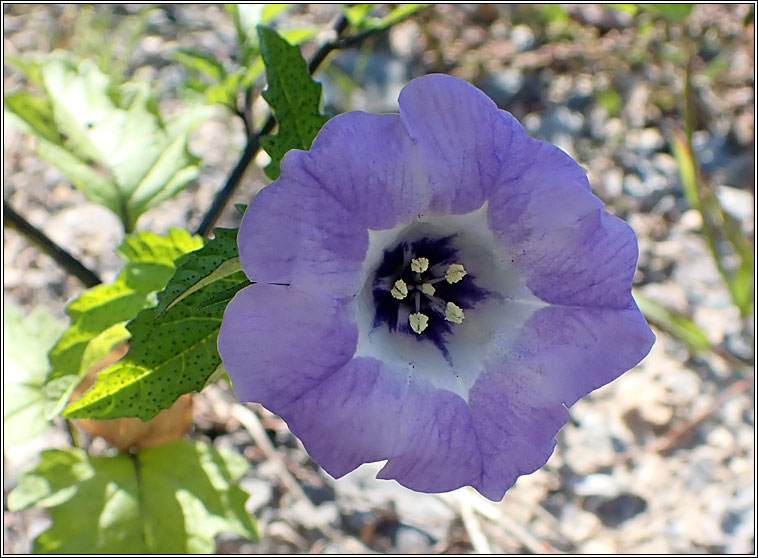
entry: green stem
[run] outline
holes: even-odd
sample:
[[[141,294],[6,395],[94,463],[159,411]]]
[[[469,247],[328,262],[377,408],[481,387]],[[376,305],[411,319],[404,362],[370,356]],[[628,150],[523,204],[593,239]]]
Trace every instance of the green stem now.
[[[99,277],[68,252],[55,243],[41,231],[35,227],[14,210],[5,199],[3,205],[3,216],[7,224],[29,239],[46,254],[53,258],[66,272],[80,280],[88,288],[98,285],[102,282]]]
[[[247,168],[255,157],[260,147],[260,137],[268,134],[274,129],[275,121],[273,115],[269,116],[259,134],[251,133],[252,123],[248,121],[248,117],[245,111],[236,111],[243,119],[248,135],[246,146],[240,158],[223,186],[214,199],[211,206],[204,216],[202,221],[194,233],[203,236],[208,234],[239,184]],[[350,37],[340,38],[341,34],[347,29],[349,22],[346,17],[341,16],[335,25],[337,39],[326,43],[321,46],[308,63],[308,72],[313,75],[331,52],[357,45],[370,36],[389,29],[390,25],[383,28],[371,28]]]

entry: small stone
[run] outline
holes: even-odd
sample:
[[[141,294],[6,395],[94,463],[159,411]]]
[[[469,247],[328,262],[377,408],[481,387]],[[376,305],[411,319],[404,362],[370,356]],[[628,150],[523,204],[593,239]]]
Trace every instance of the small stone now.
[[[248,493],[249,497],[245,505],[246,511],[251,514],[255,514],[259,510],[266,506],[271,502],[273,495],[273,488],[270,482],[260,479],[245,477],[240,482],[240,487]]]
[[[514,26],[511,31],[511,39],[519,52],[523,52],[532,48],[535,42],[533,33],[527,25],[520,24]]]
[[[610,500],[603,498],[589,497],[585,503],[585,508],[595,513],[606,527],[617,527],[626,521],[646,510],[648,506],[647,501],[641,497],[633,493],[625,492]]]
[[[399,525],[395,535],[395,546],[399,554],[424,554],[429,552],[432,541],[428,535],[417,529],[402,524]]]
[[[582,478],[574,485],[573,489],[576,494],[582,496],[600,496],[608,498],[616,497],[620,492],[620,490],[617,479],[610,475],[597,473],[588,475]]]
[[[601,523],[598,517],[571,504],[565,506],[561,514],[561,529],[564,535],[574,543],[588,539],[600,528]]]

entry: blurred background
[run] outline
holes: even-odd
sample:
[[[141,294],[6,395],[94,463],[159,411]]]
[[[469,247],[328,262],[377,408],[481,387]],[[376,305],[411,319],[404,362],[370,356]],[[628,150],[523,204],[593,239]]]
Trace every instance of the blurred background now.
[[[398,91],[413,77],[437,71],[468,79],[521,121],[531,136],[557,144],[585,168],[595,194],[636,230],[641,248],[634,294],[658,336],[651,354],[637,367],[575,405],[547,467],[519,480],[500,503],[491,503],[468,489],[445,495],[418,494],[373,477],[379,466],[367,465],[337,482],[318,468],[279,419],[258,406],[250,406],[262,430],[255,431],[228,392],[218,386],[195,395],[190,438],[239,450],[253,465],[241,484],[251,495],[246,508],[258,517],[262,538],[259,543],[221,534],[216,540],[220,553],[370,552],[409,553],[527,552],[632,553],[754,553],[755,528],[754,398],[755,51],[754,4],[639,5],[431,5],[330,55],[313,76],[323,85],[324,113],[330,116],[349,110],[396,112]],[[239,13],[260,22],[262,15],[215,5],[3,5],[4,93],[32,87],[23,61],[38,60],[57,48],[68,51],[74,60],[92,59],[116,84],[129,80],[150,81],[162,114],[173,115],[200,105],[212,108],[190,136],[190,151],[201,158],[199,175],[179,195],[141,216],[135,228],[163,234],[173,227],[195,230],[245,147],[245,125],[191,53],[217,60],[230,73],[239,61]],[[3,198],[20,214],[108,282],[123,266],[115,251],[125,232],[116,216],[75,189],[58,169],[35,155],[35,139],[3,118]],[[67,323],[64,306],[85,287],[7,223],[3,232],[4,321],[28,325],[19,335],[33,336],[42,355]],[[301,4],[270,11],[264,17],[310,58],[321,44],[332,40],[342,6]],[[19,470],[34,463],[40,449],[69,444],[63,423],[57,423],[36,438],[4,449],[4,503]],[[32,539],[50,524],[46,512],[36,509],[10,513],[4,505],[4,552],[29,553]],[[240,217],[233,203],[247,203],[266,182],[261,155],[247,172],[217,224],[237,227]],[[268,113],[260,98],[251,104],[253,125],[259,130]],[[92,453],[114,451],[98,438],[86,438]],[[393,8],[376,4],[363,16],[381,18]],[[258,96],[266,76],[251,76],[252,91]]]

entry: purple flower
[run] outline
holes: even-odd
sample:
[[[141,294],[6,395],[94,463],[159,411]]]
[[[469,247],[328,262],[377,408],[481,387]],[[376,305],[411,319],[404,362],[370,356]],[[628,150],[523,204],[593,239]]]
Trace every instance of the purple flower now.
[[[499,500],[518,477],[544,465],[554,449],[556,432],[568,421],[568,406],[640,362],[655,340],[630,293],[638,253],[635,235],[627,224],[605,212],[581,168],[558,147],[528,137],[521,125],[472,85],[447,75],[428,75],[411,81],[399,95],[400,114],[343,113],[323,127],[309,151],[290,151],[283,160],[281,177],[260,193],[244,215],[238,239],[242,267],[254,284],[239,292],[227,308],[219,336],[219,351],[239,399],[257,402],[284,418],[317,463],[336,478],[367,462],[389,460],[378,476],[424,492],[443,492],[469,484],[490,499]]]

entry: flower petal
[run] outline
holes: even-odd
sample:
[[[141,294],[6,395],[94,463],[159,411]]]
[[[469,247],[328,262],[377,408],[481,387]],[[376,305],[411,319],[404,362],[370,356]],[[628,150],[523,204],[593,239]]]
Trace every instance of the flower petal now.
[[[630,290],[638,253],[635,234],[627,224],[604,211],[602,202],[591,193],[585,173],[570,157],[553,145],[527,138],[515,151],[522,154],[493,191],[489,201],[488,212],[489,225],[507,259],[511,259],[524,276],[531,291],[539,298],[549,303],[576,306],[627,308],[632,304]]]
[[[290,428],[303,442],[310,455],[332,476],[340,477],[363,463],[390,459],[378,477],[395,479],[405,486],[422,491],[447,491],[475,482],[480,478],[481,468],[470,419],[465,404],[461,398],[445,390],[436,390],[428,383],[402,375],[376,358],[355,358],[281,413]]]
[[[548,306],[538,311],[526,322],[520,336],[513,344],[512,353],[517,355],[518,367],[512,366],[510,373],[520,378],[519,382],[524,386],[528,385],[534,401],[550,402],[570,406],[592,391],[614,380],[624,372],[634,367],[647,355],[656,338],[636,307],[620,310],[615,309]]]
[[[507,373],[489,373],[481,376],[469,394],[469,406],[483,462],[483,472],[480,482],[472,485],[490,500],[501,500],[506,492],[516,481],[519,476],[531,473],[544,465],[552,453],[555,445],[555,435],[568,419],[568,412],[561,406],[535,404],[522,397],[526,390]]]
[[[504,168],[499,181],[492,189],[489,200],[488,217],[491,230],[504,242],[511,245],[523,242],[538,244],[546,233],[572,225],[579,219],[592,211],[603,207],[603,203],[591,193],[587,176],[581,167],[563,151],[553,145],[528,137],[519,123],[508,113],[501,111],[499,116],[513,128],[513,140],[503,154]]]
[[[248,277],[254,282],[288,284],[300,289],[318,291],[341,296],[355,293],[360,283],[362,264],[368,245],[368,232],[347,209],[313,181],[295,162],[302,153],[294,151],[286,155],[282,163],[282,176],[259,193],[244,215],[238,236],[238,242],[241,264]]]
[[[537,297],[549,303],[570,306],[623,309],[634,307],[631,289],[638,253],[636,238],[631,228],[626,223],[602,210],[597,210],[581,218],[573,227],[556,230],[545,236],[537,246],[526,247],[527,253],[519,259],[529,288]]]
[[[335,117],[322,128],[309,151],[291,159],[291,166],[299,165],[322,188],[330,193],[360,223],[370,229],[387,229],[410,221],[427,208],[430,196],[427,177],[418,152],[397,114],[369,114],[361,112],[350,112]]]
[[[493,101],[472,85],[451,76],[433,74],[414,79],[405,86],[399,96],[400,115],[411,137],[417,144],[425,160],[434,193],[431,205],[433,211],[458,214],[470,212],[482,206],[489,194],[492,185],[497,183],[503,170],[503,157],[508,155],[514,134],[524,133],[520,126],[514,127],[515,119],[504,119]]]
[[[521,334],[509,348],[486,364],[488,373],[481,375],[469,393],[469,406],[481,449],[484,471],[481,485],[473,485],[486,497],[498,501],[520,475],[531,473],[546,463],[555,446],[555,436],[569,418],[566,408],[595,389],[610,382],[644,358],[654,342],[654,336],[637,309],[621,310],[548,306],[536,312],[526,323]]]
[[[256,284],[239,291],[226,308],[218,339],[218,349],[239,400],[260,402],[273,412],[277,412],[319,384],[352,358],[357,342],[357,329],[347,308],[347,302],[285,286]]]

